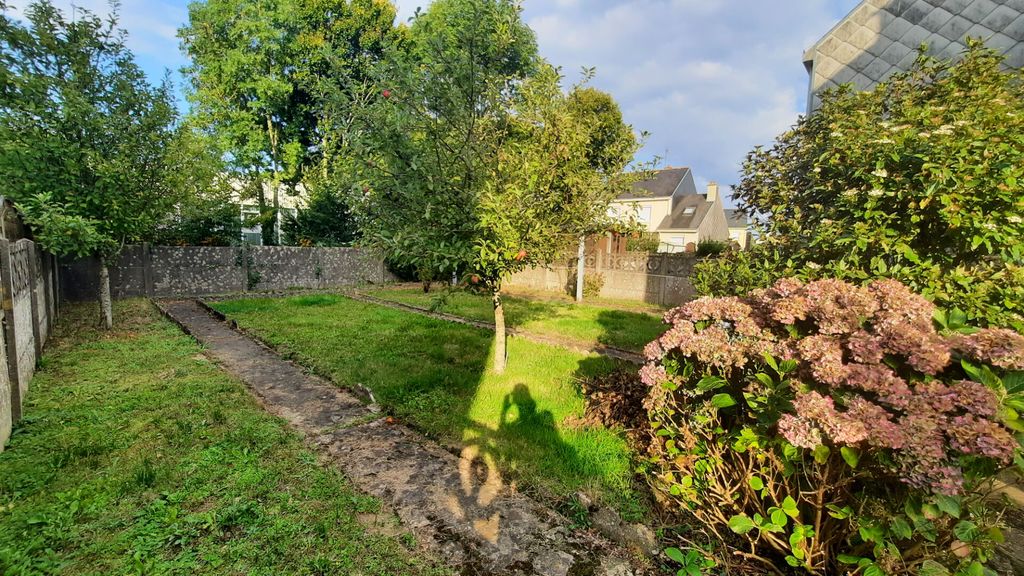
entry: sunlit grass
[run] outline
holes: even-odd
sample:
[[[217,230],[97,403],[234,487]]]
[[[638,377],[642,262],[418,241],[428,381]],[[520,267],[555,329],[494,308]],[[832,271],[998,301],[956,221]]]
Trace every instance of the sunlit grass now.
[[[656,307],[641,303],[633,303],[636,309],[625,309],[599,301],[577,304],[562,298],[515,296],[504,297],[507,326],[533,333],[567,339],[586,345],[602,344],[639,352],[648,343],[664,332],[666,328]],[[438,298],[444,295],[439,311],[475,320],[493,322],[493,306],[488,296],[459,290],[448,292],[441,290],[425,293],[419,287],[391,287],[366,291],[370,296],[429,309]]]
[[[614,360],[514,338],[509,340],[508,369],[501,376],[487,369],[493,334],[489,331],[335,296],[317,295],[274,300],[256,299],[214,303],[214,307],[280,350],[342,385],[365,384],[391,413],[437,439],[455,446],[465,442],[486,444],[494,453],[504,475],[521,489],[561,501],[581,490],[620,509],[629,518],[642,514],[642,502],[633,484],[631,453],[620,433],[600,427],[576,427],[572,419],[583,415],[584,401],[577,387],[580,379],[622,367]]]

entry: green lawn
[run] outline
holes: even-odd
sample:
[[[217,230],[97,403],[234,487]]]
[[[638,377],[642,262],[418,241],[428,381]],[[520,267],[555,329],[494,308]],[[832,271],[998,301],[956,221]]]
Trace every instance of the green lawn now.
[[[662,334],[668,328],[661,320],[662,312],[651,305],[635,303],[636,309],[624,310],[617,305],[604,302],[576,304],[565,299],[518,296],[505,296],[507,326],[538,334],[568,339],[587,345],[602,344],[638,352],[648,343]],[[471,319],[493,322],[493,306],[488,296],[461,291],[453,291],[444,299],[439,311]],[[424,293],[420,287],[395,287],[370,290],[366,294],[379,298],[425,308],[429,308],[443,291]]]
[[[66,310],[31,387],[26,413],[5,452],[0,453],[0,574],[247,574],[258,575],[301,574],[438,574],[408,536],[383,536],[363,529],[380,509],[379,502],[354,490],[336,470],[321,466],[295,433],[259,407],[242,385],[204,358],[198,346],[142,300],[116,303],[116,328],[108,334],[95,331],[95,306],[72,307]]]
[[[362,384],[370,388],[389,412],[434,437],[451,444],[484,444],[508,479],[516,482],[519,488],[563,503],[580,489],[617,508],[629,518],[639,518],[644,506],[634,485],[630,451],[620,433],[603,428],[573,426],[572,418],[583,415],[584,401],[577,389],[580,379],[622,367],[610,359],[513,338],[509,342],[509,367],[500,377],[486,369],[493,338],[492,332],[332,295],[316,295],[277,299],[254,299],[219,302],[212,305],[278,349],[342,385]]]

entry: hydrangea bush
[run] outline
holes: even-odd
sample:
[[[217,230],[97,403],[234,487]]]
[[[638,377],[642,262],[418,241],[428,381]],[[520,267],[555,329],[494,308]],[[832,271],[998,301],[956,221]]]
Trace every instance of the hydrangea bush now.
[[[1024,336],[1007,329],[976,330],[965,326],[962,313],[940,313],[930,302],[894,280],[877,280],[864,286],[828,279],[804,283],[793,278],[743,297],[700,298],[665,314],[670,330],[646,347],[641,377],[651,389],[645,401],[654,433],[650,456],[655,486],[666,499],[689,510],[723,541],[736,541],[731,532],[744,536],[744,546],[733,554],[772,567],[780,560],[812,573],[907,574],[986,574],[984,564],[1001,538],[998,504],[983,497],[997,471],[1022,461],[1019,411],[1024,410]]]

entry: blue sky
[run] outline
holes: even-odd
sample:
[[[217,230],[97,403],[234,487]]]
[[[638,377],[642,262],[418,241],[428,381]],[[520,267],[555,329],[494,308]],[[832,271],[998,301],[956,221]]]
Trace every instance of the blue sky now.
[[[770,143],[775,135],[789,127],[805,109],[807,76],[802,64],[802,53],[856,5],[859,0],[524,0],[524,19],[536,31],[541,54],[564,71],[568,82],[575,81],[582,66],[593,66],[598,70],[593,85],[611,93],[620,103],[627,122],[650,135],[640,157],[663,157],[663,165],[691,166],[700,187],[710,179],[727,185],[737,183],[740,162],[754,145]],[[158,81],[168,69],[179,88],[183,80],[178,71],[185,63],[175,32],[187,19],[187,0],[122,0],[120,25],[129,32],[128,43],[147,73]],[[107,0],[54,0],[54,4],[69,11],[73,4],[102,14],[109,11]],[[399,18],[403,20],[430,0],[398,0]],[[27,0],[11,0],[15,12],[27,4]]]

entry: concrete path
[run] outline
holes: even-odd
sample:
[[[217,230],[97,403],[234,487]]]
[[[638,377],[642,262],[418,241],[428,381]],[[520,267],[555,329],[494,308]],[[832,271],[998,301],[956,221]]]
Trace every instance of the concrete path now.
[[[354,396],[331,383],[311,375],[211,315],[195,301],[158,301],[159,308],[206,347],[208,354],[243,380],[269,411],[286,419],[328,455],[360,489],[385,501],[419,541],[466,575],[623,576],[633,574],[626,561],[601,554],[609,547],[588,534],[569,531],[566,519],[523,495],[513,492],[504,484],[486,445],[468,445],[459,457],[404,426],[388,423]]]

